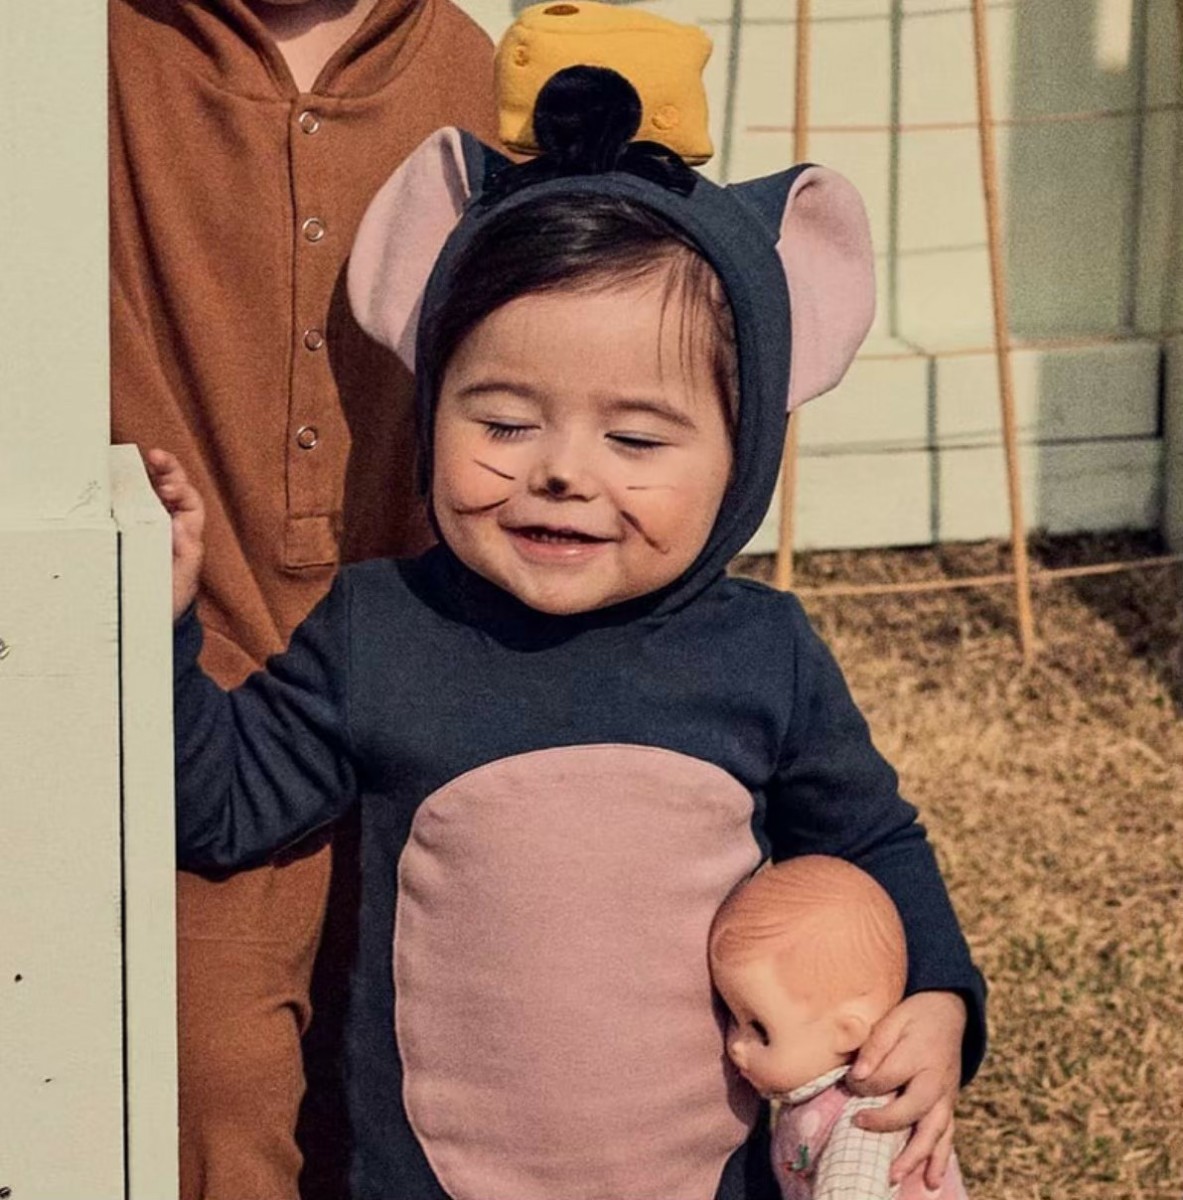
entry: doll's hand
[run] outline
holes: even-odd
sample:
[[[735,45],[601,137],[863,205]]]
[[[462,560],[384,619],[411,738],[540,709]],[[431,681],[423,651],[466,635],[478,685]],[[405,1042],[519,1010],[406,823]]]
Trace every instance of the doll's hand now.
[[[880,1095],[894,1090],[900,1093],[883,1107],[861,1113],[856,1120],[860,1127],[874,1131],[892,1131],[914,1126],[912,1137],[892,1165],[891,1182],[896,1184],[926,1159],[924,1180],[929,1189],[939,1187],[952,1154],[953,1112],[959,1089],[962,1041],[966,1023],[966,1004],[955,992],[925,991],[906,998],[878,1022],[859,1053],[847,1080],[851,1090],[861,1095]]]
[[[197,490],[190,482],[175,456],[163,450],[154,449],[146,452],[144,457],[153,489],[170,515],[172,532],[173,590],[173,620],[177,620],[195,599],[204,549],[203,534],[205,514],[204,505]]]

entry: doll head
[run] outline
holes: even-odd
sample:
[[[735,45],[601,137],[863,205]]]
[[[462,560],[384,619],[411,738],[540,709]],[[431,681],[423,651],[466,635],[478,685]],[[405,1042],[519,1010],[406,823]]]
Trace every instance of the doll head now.
[[[783,861],[760,871],[730,895],[715,918],[708,943],[714,983],[731,1014],[726,1050],[738,1069],[762,1095],[785,1094],[850,1061],[874,1026],[903,996],[906,974],[906,949],[902,924],[891,898],[869,874],[843,860],[819,855]]]

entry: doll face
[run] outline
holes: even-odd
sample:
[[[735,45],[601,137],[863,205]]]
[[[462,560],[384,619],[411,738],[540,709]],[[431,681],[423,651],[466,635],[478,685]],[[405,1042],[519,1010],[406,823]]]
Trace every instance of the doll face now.
[[[442,537],[467,566],[539,611],[558,615],[589,611],[647,594],[673,581],[691,565],[707,541],[730,476],[732,452],[706,338],[685,336],[686,323],[701,316],[659,273],[609,290],[560,291],[519,297],[486,316],[460,343],[445,372],[436,414],[432,501]]]
[[[730,1013],[726,1044],[729,1057],[743,1076],[762,1096],[787,1093],[848,1062],[851,1054],[840,1049],[840,1039],[835,1028],[834,1014],[814,1003],[791,994],[777,965],[767,958],[713,965],[713,980]]]

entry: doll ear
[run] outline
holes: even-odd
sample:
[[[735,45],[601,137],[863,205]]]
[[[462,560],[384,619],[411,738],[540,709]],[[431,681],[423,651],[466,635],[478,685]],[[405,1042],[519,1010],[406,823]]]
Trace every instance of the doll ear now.
[[[787,407],[789,411],[833,388],[840,381],[871,326],[876,311],[873,249],[866,211],[857,190],[842,176],[823,167],[807,167],[792,180],[785,205],[777,248],[785,269],[790,295],[792,331],[790,381]]]
[[[471,195],[481,187],[486,159],[495,154],[475,139],[450,126],[432,134],[393,172],[371,201],[361,221],[350,255],[347,279],[348,295],[356,321],[372,338],[394,351],[409,369],[414,370],[416,332],[423,294],[429,277],[442,248]]]
[[[873,1024],[861,1009],[848,1005],[833,1016],[832,1031],[833,1044],[832,1048],[836,1054],[846,1055],[856,1053],[868,1038]]]
[[[790,411],[834,387],[841,379],[872,323],[875,306],[874,258],[866,212],[857,190],[837,172],[808,164],[771,176],[731,186],[739,197],[758,212],[778,232],[776,245],[787,279],[791,305],[791,368],[787,406]]]

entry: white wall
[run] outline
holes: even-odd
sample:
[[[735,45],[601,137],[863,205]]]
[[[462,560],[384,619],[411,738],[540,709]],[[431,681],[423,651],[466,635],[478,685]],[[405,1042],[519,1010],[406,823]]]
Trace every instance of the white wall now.
[[[113,518],[108,445],[106,6],[66,0],[5,5],[0,60],[6,95],[0,129],[0,228],[5,234],[0,277],[0,570],[0,939],[0,1187],[19,1200],[170,1200],[176,1180],[171,817],[168,528],[158,508],[135,506],[136,476],[121,465],[123,534]],[[137,725],[128,737],[121,725],[121,702]],[[131,1110],[136,1131],[125,1145],[125,1115]],[[120,595],[131,579],[136,593]]]
[[[99,1200],[124,1195],[119,831],[117,534],[108,512],[107,429],[105,12],[102,5],[48,2],[6,6],[0,65],[5,84],[0,227],[6,232],[0,314],[6,345],[0,363],[0,632],[9,652],[0,663],[0,841],[5,858],[0,901],[0,1186],[10,1187],[15,1200]]]

